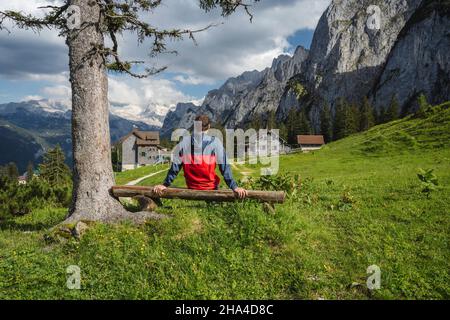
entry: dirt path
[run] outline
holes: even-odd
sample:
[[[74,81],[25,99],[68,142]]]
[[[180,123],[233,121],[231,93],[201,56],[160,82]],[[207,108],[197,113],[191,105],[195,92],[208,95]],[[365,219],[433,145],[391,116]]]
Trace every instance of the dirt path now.
[[[125,184],[130,186],[135,185],[148,178],[163,172],[168,171],[168,169],[164,169],[142,177],[138,179],[131,181]]]

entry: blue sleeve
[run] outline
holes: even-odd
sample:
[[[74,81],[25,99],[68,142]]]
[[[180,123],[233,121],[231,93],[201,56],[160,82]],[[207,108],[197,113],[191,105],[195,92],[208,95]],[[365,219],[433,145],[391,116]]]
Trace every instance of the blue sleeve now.
[[[180,159],[176,160],[177,159],[173,159],[171,166],[165,179],[163,183],[164,186],[169,187],[177,176],[180,171],[182,167],[182,164],[180,160],[183,154],[184,145],[182,142],[178,144],[179,150],[179,154]]]
[[[178,163],[174,162],[172,162],[171,166],[165,179],[163,183],[164,186],[169,187],[177,176],[180,170],[182,165]]]
[[[215,139],[215,147],[216,155],[218,158],[218,163],[219,169],[227,185],[230,189],[234,190],[239,187],[238,186],[232,175],[231,167],[228,162],[227,156],[222,144],[219,140]],[[223,159],[220,162],[219,159]]]

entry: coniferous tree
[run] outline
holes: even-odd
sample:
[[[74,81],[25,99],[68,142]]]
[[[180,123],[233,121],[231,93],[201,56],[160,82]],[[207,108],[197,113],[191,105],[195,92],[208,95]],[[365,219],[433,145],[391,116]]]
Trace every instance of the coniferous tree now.
[[[424,118],[426,115],[426,111],[429,107],[429,105],[427,99],[423,93],[418,97],[418,103],[419,107],[417,111],[415,113],[415,117],[422,118]]]
[[[268,115],[267,122],[267,126],[266,124],[267,129],[271,130],[276,128],[276,124],[275,111],[271,110]]]
[[[389,107],[386,110],[383,121],[386,122],[388,122],[396,120],[399,118],[399,104],[396,95],[394,95],[391,100]]]
[[[7,166],[0,166],[0,178],[6,178],[7,180],[8,174]]]
[[[359,108],[355,105],[351,105],[344,99],[340,99],[336,107],[333,135],[334,140],[338,140],[346,137],[358,131],[359,121]]]
[[[349,112],[348,116],[347,129],[348,135],[353,134],[357,132],[359,132],[359,127],[361,119],[360,109],[357,104],[354,103],[349,106]]]
[[[286,141],[288,141],[289,132],[288,131],[286,124],[282,122],[278,124],[279,134],[282,139]]]
[[[44,157],[43,162],[39,166],[40,176],[45,180],[52,186],[59,186],[67,184],[70,180],[70,171],[68,167],[65,163],[65,157],[63,152],[59,145],[58,145],[53,149],[48,150]]]
[[[389,121],[388,118],[389,120],[388,113],[388,107],[382,107],[380,111],[379,118],[379,123],[381,124],[385,123]]]
[[[340,99],[335,108],[335,113],[333,129],[333,138],[334,140],[338,140],[344,137],[345,135],[345,103],[343,99]]]
[[[257,114],[254,114],[251,122],[250,127],[251,128],[255,129],[257,131],[263,127],[261,119],[261,115]]]
[[[14,162],[10,162],[7,166],[7,176],[10,181],[17,181],[19,176],[20,175],[17,167],[15,163]]]
[[[373,115],[375,123],[375,125],[381,124],[381,115],[380,115],[383,109],[381,107],[380,112],[375,108],[373,108]]]
[[[27,170],[26,177],[27,182],[29,182],[33,179],[34,173],[34,166],[32,162],[29,162],[27,166]]]
[[[289,144],[297,144],[297,139],[295,131],[295,129],[297,118],[297,111],[295,108],[291,108],[288,113],[286,124],[288,135],[288,139],[287,139]]]
[[[311,134],[311,128],[308,116],[304,109],[301,112],[297,113],[296,121],[294,127],[294,132],[296,136],[299,135],[307,135]]]
[[[146,62],[141,60],[123,60],[120,48],[121,42],[119,37],[124,33],[129,33],[136,37],[139,44],[150,44],[149,57],[155,57],[161,53],[170,52],[167,47],[167,42],[171,40],[191,39],[195,42],[195,35],[214,26],[213,24],[195,30],[179,27],[161,29],[148,22],[162,2],[161,0],[63,0],[51,1],[50,5],[40,7],[45,13],[36,15],[16,11],[0,9],[0,30],[9,31],[11,23],[23,29],[30,29],[37,32],[47,28],[56,30],[59,36],[64,37],[69,50],[69,66],[72,94],[72,134],[74,174],[73,183],[73,201],[67,221],[91,220],[96,221],[117,221],[125,219],[140,220],[148,218],[147,214],[136,215],[126,211],[118,200],[109,192],[114,183],[114,175],[111,163],[111,154],[108,101],[108,70],[122,73],[139,78],[144,78],[165,70],[164,66],[160,67],[142,66]],[[242,8],[249,16],[250,22],[253,17],[250,11],[252,4],[239,0],[198,0],[198,4],[201,10],[208,12],[216,9],[225,17]]]
[[[333,130],[332,125],[332,117],[330,108],[328,104],[325,104],[325,105],[321,111],[320,117],[321,127],[321,132],[324,137],[326,143],[328,143],[332,141]]]
[[[375,112],[369,101],[367,97],[364,97],[363,100],[360,111],[360,116],[359,131],[365,131],[369,129],[375,125],[375,118],[374,114]]]

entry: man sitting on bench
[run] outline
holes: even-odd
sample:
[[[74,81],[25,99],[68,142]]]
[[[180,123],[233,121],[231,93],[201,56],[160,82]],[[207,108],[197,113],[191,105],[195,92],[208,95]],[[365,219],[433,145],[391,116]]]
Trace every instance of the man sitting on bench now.
[[[208,115],[200,115],[195,118],[195,121],[201,122],[202,131],[201,134],[193,134],[190,139],[185,139],[179,143],[176,150],[179,150],[179,159],[174,160],[163,184],[155,186],[153,189],[155,193],[161,196],[166,188],[169,187],[180,171],[183,167],[187,188],[191,189],[200,190],[217,190],[221,179],[215,173],[216,164],[218,159],[219,169],[228,187],[233,190],[236,195],[240,200],[247,196],[247,191],[239,187],[233,178],[230,166],[227,160],[226,153],[220,140],[206,133],[210,128],[210,121]],[[184,152],[189,149],[191,152]]]

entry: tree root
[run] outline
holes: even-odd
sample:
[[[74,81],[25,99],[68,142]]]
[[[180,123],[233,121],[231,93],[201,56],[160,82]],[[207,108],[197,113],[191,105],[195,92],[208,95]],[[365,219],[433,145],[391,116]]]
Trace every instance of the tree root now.
[[[85,222],[99,222],[108,224],[112,224],[119,223],[125,221],[129,221],[137,225],[142,224],[149,220],[160,220],[172,217],[171,216],[154,212],[143,211],[137,212],[131,212],[124,209],[119,213],[115,212],[114,214],[98,216],[94,216],[73,214],[61,223],[61,225],[70,225],[75,224],[80,221]]]
[[[62,222],[48,230],[43,239],[50,243],[59,242],[65,242],[73,237],[79,239],[90,227],[92,225],[96,223],[115,224],[126,221],[131,222],[136,225],[141,225],[146,223],[146,221],[167,219],[173,217],[170,215],[160,214],[153,212],[142,211],[134,213],[124,210],[121,214],[115,214],[107,216],[96,217],[95,219],[86,216],[80,217],[74,214]]]

